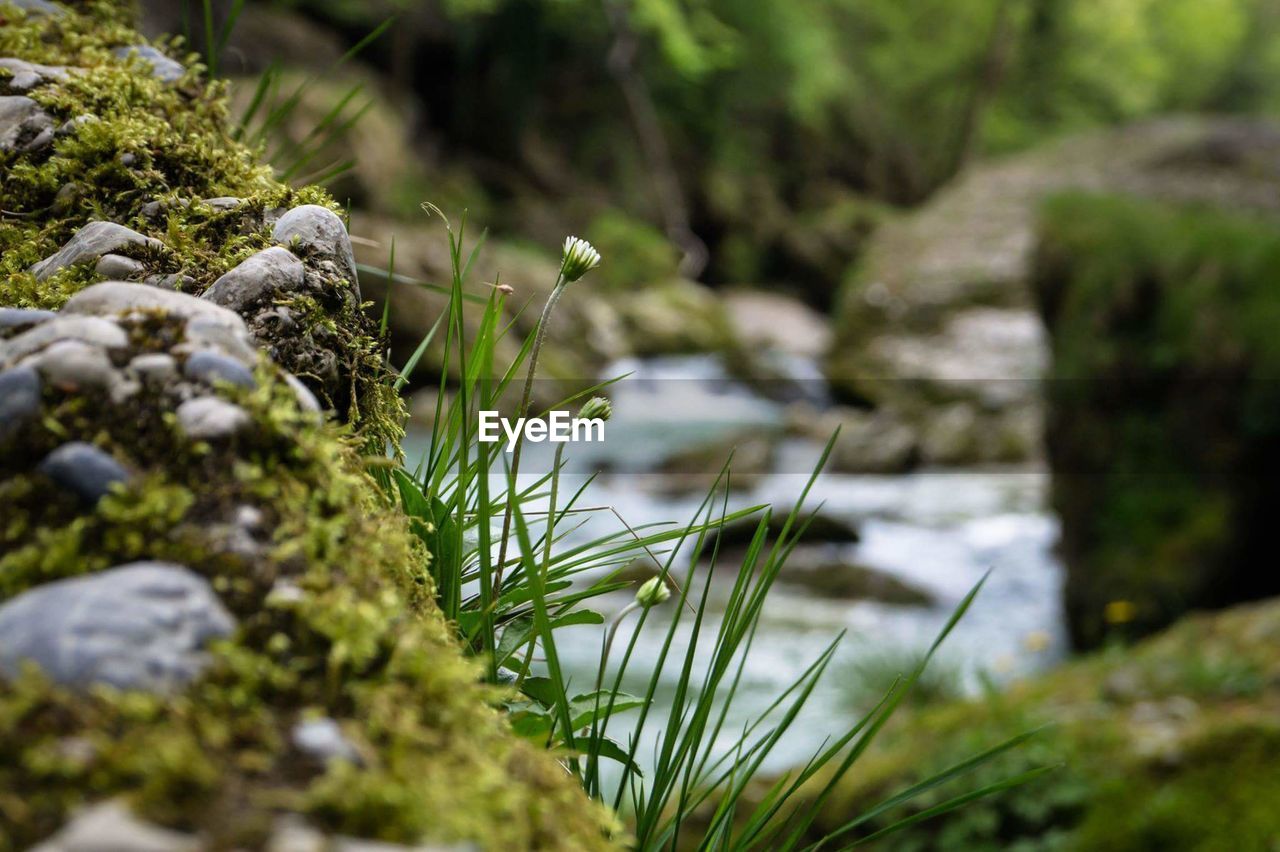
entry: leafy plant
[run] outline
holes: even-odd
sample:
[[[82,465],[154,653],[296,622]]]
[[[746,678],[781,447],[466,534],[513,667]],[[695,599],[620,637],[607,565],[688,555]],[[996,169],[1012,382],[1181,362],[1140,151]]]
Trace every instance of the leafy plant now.
[[[974,770],[1024,742],[1029,735],[1017,736],[913,785],[823,836],[812,837],[814,816],[921,680],[931,658],[978,593],[977,587],[965,598],[928,652],[888,687],[878,703],[801,767],[772,781],[761,795],[763,767],[801,712],[832,660],[839,636],[756,719],[734,734],[727,727],[769,592],[812,516],[805,504],[826,452],[773,539],[770,507],[727,510],[731,458],[690,519],[682,524],[622,525],[583,542],[569,540],[585,514],[612,511],[585,501],[593,476],[561,503],[562,455],[529,485],[518,479],[515,460],[507,467],[475,431],[479,411],[499,409],[523,370],[525,381],[519,412],[530,412],[538,342],[566,282],[578,276],[568,244],[559,282],[537,328],[525,339],[511,365],[494,364],[495,346],[511,329],[501,324],[503,289],[491,287],[473,339],[465,339],[466,279],[484,240],[464,254],[465,219],[456,230],[446,218],[452,270],[450,307],[425,337],[418,353],[443,330],[445,351],[428,448],[413,468],[394,466],[385,478],[432,555],[430,568],[440,606],[457,628],[459,639],[481,662],[489,680],[511,689],[505,704],[514,731],[557,751],[588,794],[625,815],[635,849],[815,849],[868,840],[1039,776],[1043,768],[989,782],[882,828],[882,817],[917,797]],[[694,571],[701,563],[721,561],[717,533],[727,522],[758,518],[751,544],[738,565],[718,625],[708,604],[714,570]],[[558,650],[561,629],[600,624],[604,634],[594,690],[575,692]],[[609,621],[592,607],[631,586],[618,577],[622,569],[643,555],[662,567],[658,576],[641,587],[633,602]],[[634,668],[637,639],[646,628],[664,631],[658,659],[642,676],[640,695],[621,688]],[[678,670],[666,710],[656,700],[663,671]],[[637,613],[637,623],[622,648],[612,642],[623,619]],[[608,381],[550,407],[559,409],[612,383]],[[660,606],[671,588],[675,606]],[[856,834],[874,820],[874,834]]]

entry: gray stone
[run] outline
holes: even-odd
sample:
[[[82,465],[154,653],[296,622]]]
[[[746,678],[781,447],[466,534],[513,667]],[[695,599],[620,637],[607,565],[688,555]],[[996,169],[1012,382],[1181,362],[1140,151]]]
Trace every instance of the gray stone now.
[[[35,151],[48,146],[53,142],[57,131],[53,128],[43,128],[24,146],[23,150],[28,151]]]
[[[41,323],[54,318],[58,315],[54,311],[0,307],[0,331],[23,328]]]
[[[11,75],[7,81],[8,88],[12,91],[24,92],[36,87],[50,80],[65,80],[68,75],[67,67],[57,66],[50,66],[27,62],[16,58],[6,57],[0,59],[0,68],[9,71]]]
[[[119,325],[105,318],[94,316],[58,315],[0,344],[0,362],[7,360],[16,361],[35,353],[59,340],[77,340],[109,349],[124,347],[128,342],[128,336]]]
[[[242,319],[234,312],[187,294],[138,283],[111,281],[93,285],[79,292],[64,305],[61,313],[74,315],[87,314],[98,316],[127,314],[140,311],[158,311],[189,321],[199,318],[227,330],[238,330],[248,335]]]
[[[170,58],[155,48],[148,45],[117,47],[113,52],[119,58],[126,60],[135,55],[143,64],[150,65],[154,77],[162,82],[171,83],[176,82],[182,78],[186,72],[185,67],[180,63]]]
[[[129,363],[128,368],[146,382],[161,383],[176,375],[177,367],[175,359],[170,355],[163,353],[148,353],[134,357]]]
[[[194,283],[193,277],[180,273],[148,275],[141,280],[149,286],[174,291],[182,291]]]
[[[267,852],[328,852],[329,843],[325,835],[296,815],[287,815],[279,818],[273,827],[272,835],[266,848]]]
[[[305,279],[305,268],[300,260],[287,249],[278,246],[269,248],[250,257],[222,276],[204,293],[202,298],[242,313],[248,306],[275,298],[281,294],[301,289]]]
[[[66,212],[72,207],[83,193],[83,186],[75,182],[71,182],[61,186],[55,196],[52,209],[61,212]]]
[[[839,427],[840,434],[832,449],[827,469],[841,473],[897,473],[909,470],[919,465],[918,436],[915,429],[897,412],[886,409],[870,411],[845,407],[835,407],[820,413],[799,406],[790,416],[790,428],[813,441],[826,442]]]
[[[53,140],[54,121],[36,102],[25,96],[0,96],[0,151],[30,152],[48,144]]]
[[[73,492],[85,502],[92,505],[110,492],[111,486],[128,481],[128,472],[112,456],[92,445],[84,442],[70,442],[51,452],[39,465],[39,470],[63,488]],[[0,642],[0,652],[4,643]]]
[[[303,720],[295,724],[291,732],[291,739],[295,747],[304,754],[324,764],[336,760],[343,760],[356,764],[360,764],[360,755],[355,746],[346,738],[337,722],[329,717],[322,717]]]
[[[203,203],[218,211],[228,211],[236,209],[245,204],[243,199],[231,196],[222,196],[202,200]]]
[[[918,335],[883,335],[867,346],[870,371],[877,376],[907,379],[911,382],[886,382],[895,390],[903,387],[916,394],[923,390],[933,399],[976,401],[987,408],[996,409],[1037,401],[1040,390],[1039,382],[1048,362],[1048,346],[1045,331],[1036,314],[1028,309],[978,307],[954,310],[940,330]]]
[[[30,852],[197,852],[204,845],[195,837],[148,824],[137,819],[122,801],[109,801],[83,809],[60,831],[34,848]]]
[[[16,433],[21,427],[39,415],[42,384],[39,375],[32,367],[19,367],[0,372],[0,440],[4,440]]]
[[[65,390],[79,390],[91,388],[110,388],[120,378],[106,352],[103,348],[77,340],[62,340],[52,344],[22,363],[36,368],[49,385]]]
[[[0,671],[15,677],[28,659],[38,665],[53,681],[66,686],[84,688],[97,684],[164,693],[185,685],[200,676],[208,661],[203,649],[212,640],[231,636],[236,623],[218,599],[208,581],[184,567],[162,562],[138,562],[89,575],[47,583],[29,590],[0,606]]]
[[[63,124],[58,127],[56,132],[58,136],[68,136],[77,132],[81,127],[95,123],[100,120],[95,115],[89,114],[83,114],[67,120]]]
[[[297,245],[312,253],[333,262],[342,276],[346,278],[359,299],[358,277],[351,242],[342,220],[332,210],[316,205],[305,205],[288,210],[275,224],[272,238],[282,245]]]
[[[125,280],[137,277],[145,272],[146,266],[138,261],[121,255],[107,254],[101,257],[95,266],[95,272],[107,279]]]
[[[251,533],[261,532],[265,519],[261,510],[248,504],[237,507],[233,518],[235,525],[242,528]]]
[[[190,379],[212,384],[221,380],[243,388],[252,388],[256,386],[256,381],[251,371],[239,361],[221,353],[209,350],[200,350],[189,356],[184,366],[184,374]]]
[[[306,597],[306,593],[295,583],[287,579],[278,579],[273,584],[266,598],[268,605],[280,607],[290,606],[302,602]]]
[[[479,848],[473,844],[422,844],[411,846],[339,836],[331,837],[319,830],[297,815],[283,815],[276,821],[265,852],[479,852]]]
[[[830,323],[825,316],[809,307],[797,298],[770,292],[740,290],[726,293],[723,298],[728,317],[739,339],[752,348],[760,347],[805,357],[817,358],[825,354],[831,339]]]
[[[197,316],[188,321],[186,331],[186,342],[176,349],[180,352],[193,352],[202,349],[217,349],[251,367],[258,362],[258,350],[242,321],[235,325],[228,325],[213,317]]]
[[[251,505],[240,505],[234,512],[229,522],[210,525],[207,529],[209,540],[216,552],[238,556],[248,562],[258,562],[266,548],[265,520],[261,511]],[[277,580],[272,593],[282,581]]]
[[[197,440],[216,440],[230,437],[249,425],[250,419],[248,415],[241,407],[220,398],[211,396],[204,396],[191,399],[178,406],[176,413],[179,426],[188,437]]]
[[[108,222],[90,222],[80,229],[74,237],[55,254],[33,265],[30,270],[38,280],[44,281],[60,270],[77,263],[97,260],[104,255],[129,246],[144,246],[155,249],[164,248],[162,243],[119,224]]]
[[[7,0],[19,9],[24,11],[32,15],[44,15],[53,17],[60,16],[65,14],[65,10],[61,7],[49,0]]]
[[[294,375],[285,373],[285,381],[294,392],[301,410],[311,413],[321,413],[323,409],[317,398],[303,382]]]

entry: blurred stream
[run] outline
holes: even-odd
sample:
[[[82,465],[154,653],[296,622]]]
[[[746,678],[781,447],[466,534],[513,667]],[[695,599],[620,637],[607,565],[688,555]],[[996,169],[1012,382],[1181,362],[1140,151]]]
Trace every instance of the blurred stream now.
[[[843,631],[845,635],[821,684],[767,766],[778,771],[806,759],[824,740],[844,732],[884,682],[866,683],[865,670],[891,677],[927,648],[965,594],[990,570],[990,580],[940,653],[936,667],[948,673],[958,690],[974,692],[1050,665],[1064,655],[1066,642],[1061,605],[1062,572],[1053,552],[1058,523],[1046,508],[1047,473],[1035,468],[925,471],[902,475],[822,474],[805,506],[854,525],[860,534],[857,543],[825,545],[824,557],[881,571],[928,593],[933,603],[923,606],[892,605],[866,600],[830,600],[787,582],[785,570],[764,608],[761,626],[744,672],[743,683],[725,729],[723,749]],[[696,356],[613,365],[607,375],[633,374],[608,390],[615,407],[603,444],[566,444],[567,472],[562,478],[561,494],[572,494],[592,471],[604,469],[583,498],[586,506],[611,506],[631,525],[692,521],[704,494],[672,492],[651,469],[664,457],[683,448],[722,440],[726,457],[735,436],[780,429],[784,408],[727,379],[712,358]],[[730,494],[729,509],[769,503],[784,515],[799,495],[822,448],[814,443],[783,440],[771,472],[752,479],[750,487]],[[588,692],[594,684],[604,627],[586,626],[565,629],[557,648],[578,692]],[[675,606],[668,604],[654,613],[639,639],[625,688],[643,692],[645,673],[653,670]],[[734,573],[731,566],[712,585],[710,616],[697,660],[705,666],[719,619],[717,606]],[[684,618],[663,674],[663,686],[673,689],[690,638],[691,618]],[[522,486],[550,468],[553,444],[526,444]],[[592,512],[570,538],[580,542],[622,527],[610,512]],[[648,728],[665,725],[670,690],[663,690]],[[613,654],[619,658],[638,617],[632,614],[620,631]],[[596,603],[608,618],[628,603],[629,594]],[[610,733],[624,742],[628,717],[620,717]],[[677,557],[672,571],[682,582],[689,563]],[[411,458],[422,437],[412,435],[407,445]]]

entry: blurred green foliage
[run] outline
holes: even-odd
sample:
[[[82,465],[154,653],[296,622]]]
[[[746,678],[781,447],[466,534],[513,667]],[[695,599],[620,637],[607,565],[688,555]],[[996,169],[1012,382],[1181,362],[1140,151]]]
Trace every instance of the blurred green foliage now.
[[[401,89],[414,89],[426,106],[431,131],[456,156],[484,159],[486,188],[497,202],[536,193],[551,197],[559,222],[508,203],[511,222],[492,223],[542,239],[568,227],[583,228],[611,204],[662,227],[664,212],[634,114],[611,69],[620,42],[608,10],[619,9],[636,39],[632,67],[647,89],[695,229],[712,247],[711,280],[800,280],[820,305],[856,251],[857,229],[849,234],[847,252],[804,253],[796,236],[797,214],[820,216],[856,195],[894,203],[918,202],[974,157],[1019,149],[1071,130],[1171,111],[1265,112],[1280,108],[1268,82],[1280,74],[1280,6],[1264,0],[641,0],[288,0],[347,32],[350,41],[395,14],[398,23],[365,59],[385,66]]]

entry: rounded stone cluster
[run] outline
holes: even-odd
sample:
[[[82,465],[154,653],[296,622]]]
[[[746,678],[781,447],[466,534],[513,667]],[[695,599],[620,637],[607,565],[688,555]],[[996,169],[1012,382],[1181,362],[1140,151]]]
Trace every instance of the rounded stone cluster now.
[[[119,405],[147,390],[159,393],[174,406],[178,427],[195,440],[226,440],[251,425],[248,415],[227,397],[227,390],[251,390],[257,386],[258,350],[241,317],[232,311],[186,294],[137,283],[105,282],[80,291],[59,313],[7,309],[0,321],[8,338],[0,341],[0,386],[6,390],[0,409],[0,435],[12,435],[39,416],[42,393],[99,393]],[[292,376],[280,376],[295,393],[297,405],[308,413],[320,411],[314,395]],[[64,466],[73,477],[87,477],[106,464],[94,466],[78,463]],[[164,325],[164,335],[151,343],[142,339],[147,323]],[[92,454],[92,447],[83,448],[80,459]]]
[[[111,450],[83,437],[63,441],[33,456],[28,449],[48,446],[59,430],[44,422],[50,407],[74,399],[117,418],[141,417],[151,410],[170,422],[176,441],[229,443],[254,426],[251,415],[236,399],[257,389],[261,378],[288,386],[298,412],[316,416],[320,407],[309,390],[262,359],[240,315],[208,301],[140,283],[106,282],[82,290],[58,312],[5,309],[0,316],[0,447],[7,455],[4,474],[41,478],[88,512],[115,490],[128,489],[141,473]],[[0,674],[16,676],[25,662],[35,662],[52,680],[77,689],[103,683],[119,688],[158,690],[186,683],[200,672],[201,648],[208,639],[230,634],[232,623],[209,584],[180,565],[146,564],[116,568],[87,577],[41,585],[0,604]],[[260,510],[242,505],[225,524],[209,526],[210,546],[244,559],[257,557],[262,537]]]

